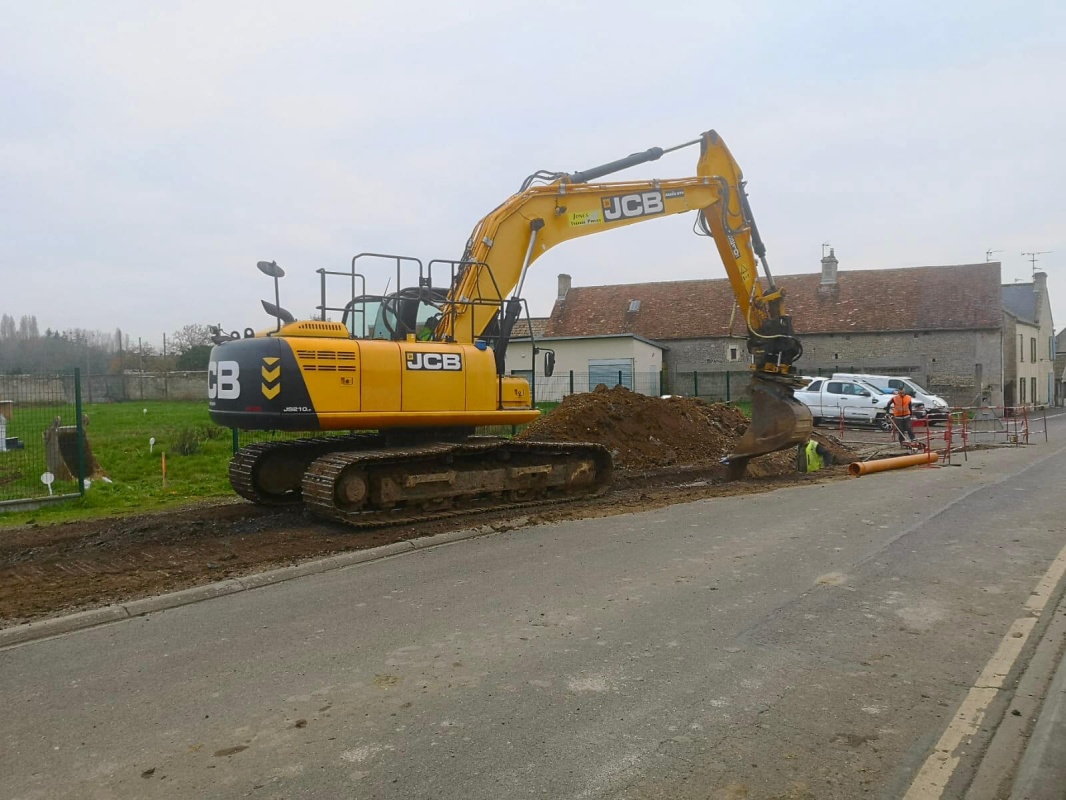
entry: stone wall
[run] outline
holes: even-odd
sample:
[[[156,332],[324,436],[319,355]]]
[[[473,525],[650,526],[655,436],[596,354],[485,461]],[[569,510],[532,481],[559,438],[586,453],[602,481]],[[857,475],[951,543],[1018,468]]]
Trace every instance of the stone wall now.
[[[1003,349],[1000,330],[980,331],[956,331],[905,333],[808,334],[801,336],[805,355],[795,364],[802,375],[824,375],[841,372],[908,375],[934,393],[941,394],[951,405],[972,406],[980,399],[1001,406],[1003,395]],[[691,383],[690,374],[730,372],[747,374],[749,361],[744,340],[717,338],[668,341],[664,364],[669,386]],[[730,361],[730,349],[738,347],[739,361]],[[731,376],[731,387],[744,382],[742,376]]]

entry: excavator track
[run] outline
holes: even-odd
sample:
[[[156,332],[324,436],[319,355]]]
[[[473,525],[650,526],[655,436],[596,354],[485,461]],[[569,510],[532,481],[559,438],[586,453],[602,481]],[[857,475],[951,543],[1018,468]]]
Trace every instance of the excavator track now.
[[[310,464],[320,457],[336,451],[355,451],[381,446],[383,438],[376,434],[318,437],[255,443],[240,449],[231,460],[229,466],[229,480],[235,492],[242,497],[257,504],[271,506],[289,506],[301,503],[301,484],[303,476]]]
[[[600,496],[609,489],[613,470],[610,452],[602,445],[587,443],[524,442],[486,437],[457,442],[325,453],[313,461],[304,475],[301,495],[308,510],[320,517],[363,528],[410,523],[495,510],[515,510],[566,500]]]

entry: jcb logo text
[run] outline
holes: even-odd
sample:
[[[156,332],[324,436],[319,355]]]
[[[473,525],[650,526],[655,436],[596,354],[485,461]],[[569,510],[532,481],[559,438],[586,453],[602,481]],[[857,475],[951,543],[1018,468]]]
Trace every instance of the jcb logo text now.
[[[462,354],[456,353],[412,352],[407,352],[406,357],[406,369],[411,370],[434,371],[462,371]]]
[[[208,366],[208,399],[236,400],[240,394],[239,376],[240,370],[238,361],[211,361]]]
[[[664,213],[665,208],[661,190],[615,196],[604,198],[602,202],[603,206],[604,219],[608,222]]]

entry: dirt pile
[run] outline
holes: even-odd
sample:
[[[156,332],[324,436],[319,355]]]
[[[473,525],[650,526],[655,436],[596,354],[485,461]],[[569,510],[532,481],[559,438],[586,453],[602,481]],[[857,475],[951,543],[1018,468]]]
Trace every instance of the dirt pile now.
[[[718,464],[733,449],[747,428],[749,419],[734,406],[716,403],[710,404],[695,398],[674,396],[665,398],[651,397],[633,392],[620,386],[611,389],[601,386],[592,392],[567,396],[557,408],[522,431],[518,438],[526,440],[557,441],[583,441],[599,443],[612,450],[618,469],[636,471],[675,466]],[[785,474],[796,470],[795,450],[790,449],[754,459],[749,463],[748,474],[755,477]],[[826,441],[834,457],[834,463],[849,463],[854,456],[839,442]]]

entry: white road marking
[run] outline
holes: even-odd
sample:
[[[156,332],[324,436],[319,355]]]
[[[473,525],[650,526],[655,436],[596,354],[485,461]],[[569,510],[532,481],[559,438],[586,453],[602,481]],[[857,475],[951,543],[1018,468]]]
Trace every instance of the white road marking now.
[[[964,745],[979,729],[987,709],[998,693],[1024,647],[1051,595],[1066,571],[1066,548],[1064,546],[1023,606],[1032,615],[1016,620],[966,696],[952,720],[911,784],[903,800],[937,800],[941,798],[960,760]]]

